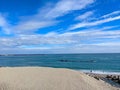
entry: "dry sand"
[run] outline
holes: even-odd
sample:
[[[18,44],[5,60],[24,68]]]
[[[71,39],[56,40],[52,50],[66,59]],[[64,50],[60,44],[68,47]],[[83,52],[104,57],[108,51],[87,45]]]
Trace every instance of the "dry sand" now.
[[[47,68],[41,67],[17,67],[13,68],[7,67],[2,67],[4,68],[0,68],[0,90],[119,90],[115,88],[102,81],[98,80],[95,79],[83,73],[81,73],[77,71],[66,69]]]

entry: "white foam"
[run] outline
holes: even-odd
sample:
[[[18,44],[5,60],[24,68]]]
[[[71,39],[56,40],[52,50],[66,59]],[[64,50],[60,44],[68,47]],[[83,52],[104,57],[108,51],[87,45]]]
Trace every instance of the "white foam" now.
[[[109,74],[116,75],[120,75],[120,72],[111,71],[107,71],[97,70],[78,70],[85,73],[87,73],[100,74]]]

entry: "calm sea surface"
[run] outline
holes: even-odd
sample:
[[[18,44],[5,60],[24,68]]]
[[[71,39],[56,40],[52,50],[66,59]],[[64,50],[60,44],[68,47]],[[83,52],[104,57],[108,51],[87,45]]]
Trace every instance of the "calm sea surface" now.
[[[8,66],[12,67],[21,66],[41,66],[48,67],[63,68],[67,68],[81,70],[90,70],[107,71],[120,72],[120,54],[46,54],[44,55],[25,55],[11,56],[13,55],[9,56],[0,56],[0,66]]]

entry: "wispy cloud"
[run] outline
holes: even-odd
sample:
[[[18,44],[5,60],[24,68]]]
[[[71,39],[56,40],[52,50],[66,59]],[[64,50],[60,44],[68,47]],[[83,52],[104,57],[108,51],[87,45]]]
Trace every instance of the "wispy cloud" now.
[[[9,28],[10,26],[8,23],[8,22],[4,16],[0,13],[0,26],[2,30],[5,34],[10,34],[11,33]]]
[[[84,27],[94,26],[98,25],[109,22],[113,21],[118,20],[120,19],[120,16],[119,15],[114,17],[110,17],[110,16],[117,13],[113,12],[112,14],[108,14],[107,17],[109,18],[101,19],[103,20],[99,20],[92,22],[86,22],[78,23],[74,25],[73,25],[68,29],[72,30]],[[102,16],[105,17],[107,16]],[[108,16],[109,16],[109,17],[108,17]]]
[[[87,7],[89,5],[93,3],[95,1],[93,0],[86,0],[88,1],[82,0],[61,0],[59,1],[55,4],[47,5],[39,10],[38,13],[34,14],[36,15],[31,16],[27,16],[22,19],[26,18],[24,19],[27,19],[20,22],[15,26],[11,29],[15,30],[14,33],[24,33],[24,34],[28,32],[28,31],[32,31],[34,32],[36,30],[46,27],[50,26],[55,25],[59,22],[61,21],[56,20],[56,18],[64,15],[67,14],[72,11],[76,10],[80,10]]]
[[[120,13],[120,11],[115,11],[113,12],[102,16],[101,18],[107,18],[112,16],[119,15]]]
[[[67,44],[65,45],[70,44],[85,44],[87,40],[88,41],[92,43],[93,43],[93,40],[95,44],[95,40],[99,40],[97,41],[101,40],[101,41],[105,43],[106,41],[104,42],[104,39],[107,39],[109,42],[109,40],[120,39],[120,32],[119,30],[113,31],[102,31],[94,30],[90,31],[89,30],[85,31],[73,32],[68,32],[63,34],[59,34],[54,32],[55,33],[50,33],[42,35],[38,34],[30,35],[20,35],[15,37],[9,38],[0,38],[1,46],[11,47],[14,46],[12,47],[17,47],[25,45],[34,45],[49,44],[65,44],[63,45]]]
[[[54,18],[62,16],[72,11],[77,10],[82,10],[80,9],[87,8],[85,7],[95,2],[93,1],[95,0],[86,0],[88,1],[82,0],[61,0],[61,1],[57,3],[54,7],[55,8],[53,8],[47,13],[46,17],[50,17]]]
[[[79,16],[74,19],[76,20],[88,20],[90,16],[91,16],[95,13],[93,11],[90,11],[86,12],[84,14],[80,15]]]
[[[22,22],[23,23],[16,25],[18,26],[13,27],[14,33],[19,34],[31,34],[29,33],[34,32],[39,29],[53,25],[57,23],[57,21],[36,21],[32,20],[34,21],[31,20],[30,21]]]
[[[2,15],[0,13],[0,26],[3,27],[6,23],[6,21]]]
[[[52,51],[57,50],[63,52],[63,51],[66,52],[66,48],[72,51],[71,48],[75,47],[74,48],[73,52],[79,52],[79,50],[82,50],[82,52],[90,52],[88,51],[94,49],[100,51],[96,48],[103,48],[105,50],[109,48],[113,48],[112,50],[118,50],[113,47],[115,47],[120,48],[120,41],[119,43],[120,36],[120,32],[119,30],[111,31],[106,31],[90,30],[92,31],[87,30],[85,31],[71,32],[67,32],[63,34],[60,34],[53,32],[46,34],[42,35],[38,34],[32,35],[21,35],[14,37],[8,38],[2,37],[4,38],[0,38],[0,43],[1,41],[0,48],[7,50],[5,49],[12,49],[16,48],[16,49],[20,50],[20,49],[24,51],[25,49],[34,50],[46,50],[48,51],[52,49]],[[110,50],[112,49],[108,49]]]
[[[98,30],[109,30],[113,29],[114,30],[116,28],[120,27],[119,25],[115,25],[117,26],[105,26],[102,28],[98,28]]]

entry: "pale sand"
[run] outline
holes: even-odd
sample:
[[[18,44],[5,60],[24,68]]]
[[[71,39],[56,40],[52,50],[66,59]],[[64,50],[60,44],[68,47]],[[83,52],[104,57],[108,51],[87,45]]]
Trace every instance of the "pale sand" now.
[[[4,68],[0,68],[0,90],[116,90],[115,88],[102,81],[98,80],[95,79],[83,73],[81,73],[77,71],[66,69],[58,69],[52,68],[34,67],[17,67],[13,68],[7,67],[9,68],[2,67]]]

